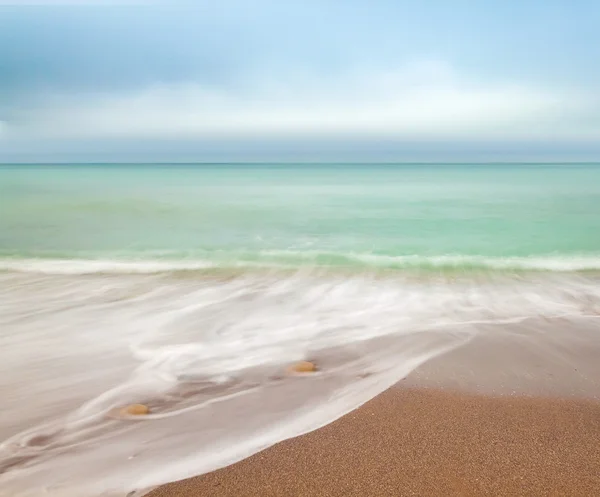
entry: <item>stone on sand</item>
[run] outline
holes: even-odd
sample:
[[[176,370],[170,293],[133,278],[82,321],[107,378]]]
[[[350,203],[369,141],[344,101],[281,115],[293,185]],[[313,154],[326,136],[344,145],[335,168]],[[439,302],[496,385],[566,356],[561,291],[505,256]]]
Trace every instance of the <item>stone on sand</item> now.
[[[146,415],[150,413],[150,409],[146,405],[140,404],[131,404],[121,409],[120,414],[124,416],[133,416]]]
[[[318,369],[314,363],[307,361],[300,361],[288,367],[288,372],[293,374],[296,373],[311,373],[316,371]]]

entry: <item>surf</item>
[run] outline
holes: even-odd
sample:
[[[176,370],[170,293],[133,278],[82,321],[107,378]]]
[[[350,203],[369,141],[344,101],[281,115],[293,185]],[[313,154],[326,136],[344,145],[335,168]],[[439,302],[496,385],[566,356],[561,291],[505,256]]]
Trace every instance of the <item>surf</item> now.
[[[511,272],[600,272],[600,254],[546,254],[516,257],[451,254],[443,255],[397,255],[351,252],[272,250],[241,253],[237,251],[227,254],[221,250],[214,253],[202,252],[201,257],[180,258],[177,253],[163,255],[159,259],[152,253],[139,253],[136,257],[66,258],[38,257],[33,258],[13,257],[0,258],[0,271],[71,275],[86,274],[154,274],[176,272],[200,272],[214,270],[284,269],[289,271],[300,270],[321,270],[376,271],[381,270],[415,272],[454,272],[473,273],[485,271]]]
[[[51,495],[121,495],[213,470],[238,461],[277,442],[318,428],[349,412],[408,375],[421,364],[466,343],[485,331],[509,336],[516,325],[531,320],[596,320],[600,314],[600,288],[594,279],[574,274],[543,275],[538,278],[504,277],[437,281],[358,274],[351,276],[302,270],[288,275],[248,272],[215,279],[196,274],[184,279],[172,273],[88,272],[50,274],[33,271],[0,273],[0,389],[8,407],[0,414],[3,443],[0,447],[0,487],[15,496],[30,497],[43,490]],[[151,414],[138,421],[115,420],[109,413],[131,403],[142,403],[151,407]],[[300,360],[312,360],[319,366],[317,373],[301,377],[286,375],[288,365]]]

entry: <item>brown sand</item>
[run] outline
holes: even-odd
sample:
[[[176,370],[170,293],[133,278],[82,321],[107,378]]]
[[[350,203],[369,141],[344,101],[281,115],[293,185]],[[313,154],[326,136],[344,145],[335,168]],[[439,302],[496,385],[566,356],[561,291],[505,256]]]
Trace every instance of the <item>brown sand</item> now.
[[[165,486],[151,493],[151,497],[233,496],[442,496],[461,495],[600,496],[600,403],[585,400],[520,397],[495,397],[438,390],[395,387],[334,423],[301,437],[283,442],[232,466],[198,477]]]
[[[276,445],[239,463],[212,473],[162,487],[152,493],[151,497],[231,496],[426,496],[600,496],[600,336],[597,322],[579,323],[575,334],[572,322],[556,321],[538,328],[539,322],[510,327],[508,336],[494,331],[473,340],[470,344],[425,364],[395,387],[337,421],[317,431]]]

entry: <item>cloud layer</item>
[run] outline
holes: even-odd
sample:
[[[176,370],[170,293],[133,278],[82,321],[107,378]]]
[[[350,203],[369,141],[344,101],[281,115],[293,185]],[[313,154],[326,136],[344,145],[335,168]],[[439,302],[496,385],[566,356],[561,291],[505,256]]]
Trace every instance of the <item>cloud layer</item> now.
[[[476,144],[505,142],[588,143],[600,140],[600,70],[594,62],[600,55],[595,15],[600,15],[600,3],[584,0],[575,8],[568,2],[467,2],[377,0],[369,4],[358,0],[330,1],[224,0],[217,2],[61,1],[39,0],[38,7],[0,0],[0,159],[34,149],[41,156],[57,150],[81,150],[94,143],[103,150],[133,150],[142,143],[164,144],[165,155],[174,142],[261,143],[275,150],[283,143],[332,143],[348,145],[360,141],[406,143],[458,142]]]
[[[5,125],[4,136],[16,138],[153,138],[239,138],[340,137],[365,136],[399,139],[510,138],[526,137],[597,136],[596,123],[582,120],[593,102],[579,95],[539,88],[526,84],[476,82],[459,74],[446,63],[423,61],[385,72],[355,71],[330,79],[294,74],[286,78],[248,77],[244,84],[233,89],[216,88],[194,82],[157,85],[125,92],[64,94],[51,94],[40,98],[28,108],[22,108],[15,115],[15,122]]]

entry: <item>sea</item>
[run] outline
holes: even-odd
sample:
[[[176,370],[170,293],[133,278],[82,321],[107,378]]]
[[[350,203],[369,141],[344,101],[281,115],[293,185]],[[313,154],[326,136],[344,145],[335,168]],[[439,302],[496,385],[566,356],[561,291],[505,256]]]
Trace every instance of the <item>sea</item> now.
[[[595,327],[600,334],[600,164],[442,164],[255,163],[244,164],[0,164],[0,438],[0,494],[14,497],[61,496],[138,496],[163,483],[200,474],[231,464],[278,442],[330,423],[393,385],[427,361],[463,345],[485,331],[510,338],[515,325],[529,321],[533,340],[542,340],[553,320]],[[150,414],[136,418],[123,417],[118,409],[134,402],[149,406]],[[302,375],[288,373],[287,366],[301,360],[313,361],[318,371]]]

